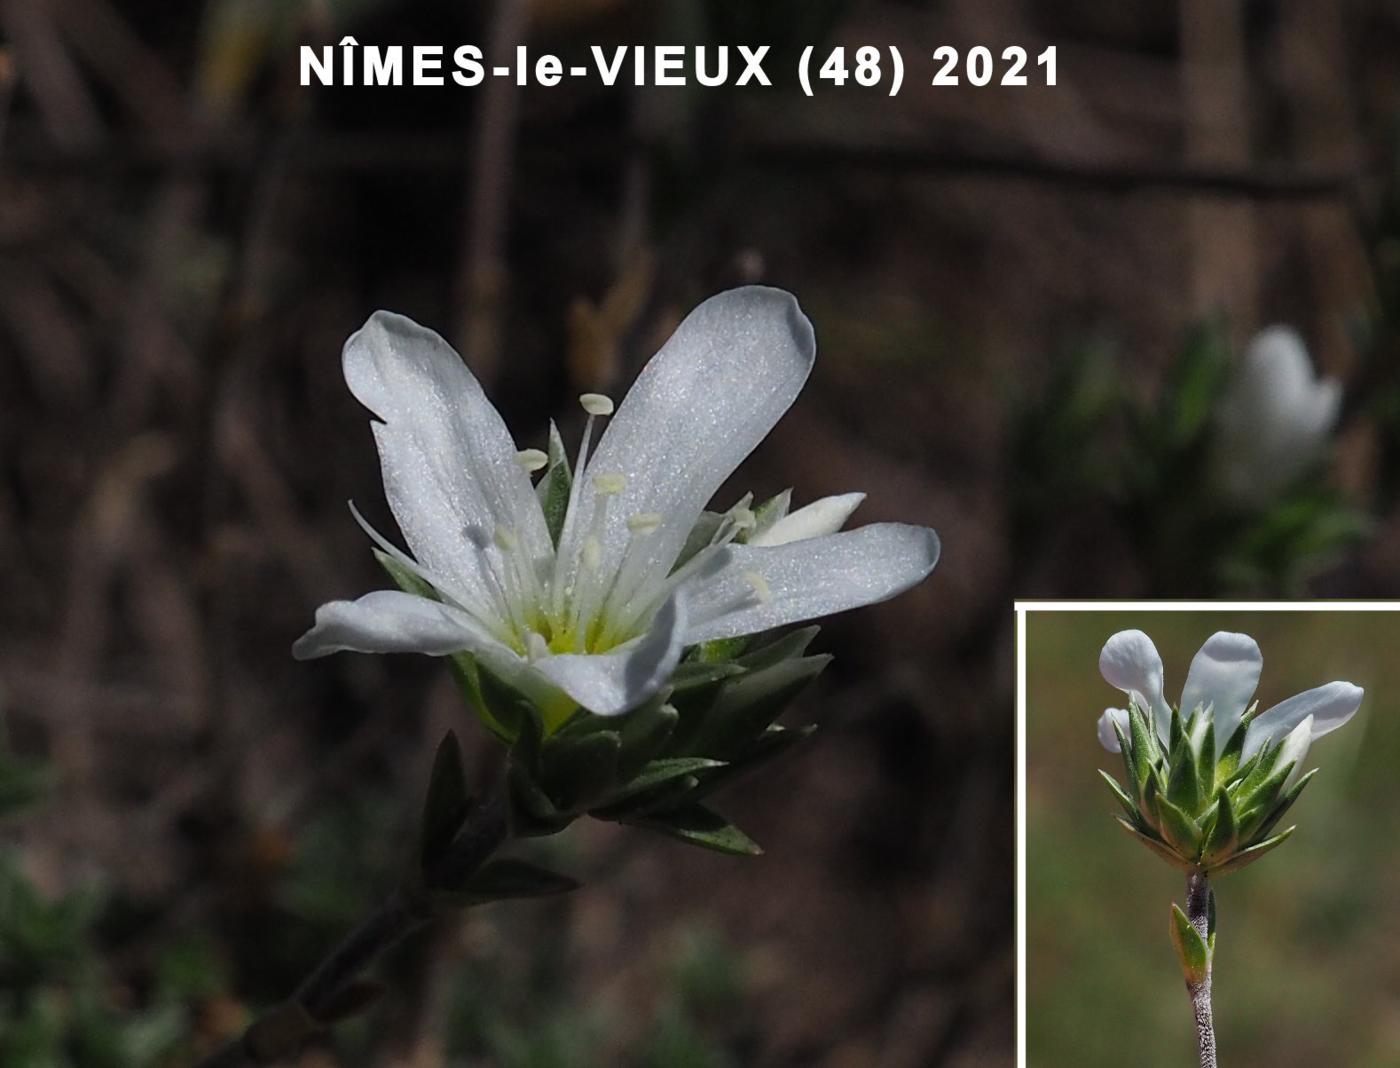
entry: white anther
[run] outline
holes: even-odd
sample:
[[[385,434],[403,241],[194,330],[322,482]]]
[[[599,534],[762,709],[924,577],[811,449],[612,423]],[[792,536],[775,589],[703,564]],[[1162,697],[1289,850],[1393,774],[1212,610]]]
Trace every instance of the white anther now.
[[[755,514],[751,509],[745,508],[736,508],[731,513],[731,519],[733,523],[738,530],[750,530],[754,528],[756,524],[756,519]]]
[[[636,534],[643,535],[651,534],[657,530],[663,521],[663,517],[660,513],[650,512],[633,514],[627,520],[627,525],[630,531]]]
[[[590,571],[596,571],[601,562],[601,546],[597,538],[589,537],[584,540],[581,549],[580,556],[583,566]]]
[[[596,493],[612,496],[621,494],[626,488],[627,480],[625,475],[612,473],[596,475],[592,480]]]
[[[516,545],[516,540],[512,531],[507,527],[498,525],[495,529],[494,534],[494,541],[497,547],[502,551],[506,553],[512,552]]]
[[[532,630],[527,634],[526,641],[527,658],[533,662],[549,655],[548,645],[542,635]]]
[[[580,395],[579,402],[586,413],[593,416],[608,416],[612,414],[615,408],[613,401],[605,395],[597,393],[585,393]]]
[[[533,473],[542,469],[548,464],[548,456],[543,450],[530,448],[517,451],[517,460],[527,473]]]
[[[765,578],[758,572],[750,570],[742,573],[743,580],[752,588],[760,603],[767,603],[771,598],[771,588]]]

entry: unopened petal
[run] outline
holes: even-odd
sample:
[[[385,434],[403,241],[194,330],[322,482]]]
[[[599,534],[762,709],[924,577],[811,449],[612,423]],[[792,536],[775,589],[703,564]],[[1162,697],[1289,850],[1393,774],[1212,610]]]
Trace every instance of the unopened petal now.
[[[786,515],[749,539],[747,544],[758,546],[775,546],[822,536],[839,531],[866,496],[863,492],[855,492],[818,499]]]
[[[1343,725],[1354,716],[1364,695],[1363,689],[1345,681],[1335,681],[1293,696],[1262,713],[1249,724],[1241,760],[1247,760],[1266,744],[1283,738],[1310,716],[1312,720],[1310,737],[1316,739]]]
[[[1114,725],[1126,735],[1129,729],[1129,715],[1127,709],[1107,708],[1099,719],[1097,725],[1098,738],[1102,746],[1110,752],[1116,753],[1122,752]]]

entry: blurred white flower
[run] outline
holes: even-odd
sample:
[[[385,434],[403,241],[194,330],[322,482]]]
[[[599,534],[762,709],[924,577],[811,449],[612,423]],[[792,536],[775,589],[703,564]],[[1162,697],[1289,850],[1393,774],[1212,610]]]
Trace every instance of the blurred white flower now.
[[[606,716],[638,707],[667,683],[685,647],[709,640],[741,636],[887,599],[925,578],[939,558],[939,539],[928,528],[888,523],[837,533],[861,495],[824,499],[755,530],[754,512],[743,506],[715,518],[697,552],[691,536],[708,500],[790,406],[808,377],[816,353],[812,328],[790,293],[754,285],[719,294],[697,306],[643,370],[590,454],[594,423],[614,412],[611,400],[592,393],[579,398],[588,416],[556,545],[543,504],[528,475],[547,462],[540,450],[518,451],[504,423],[464,363],[440,336],[401,316],[379,311],[345,345],[342,368],[351,391],[372,413],[388,502],[413,558],[369,530],[378,545],[440,593],[441,601],[388,590],[323,605],[293,653],[303,659],[346,650],[368,652],[469,653],[501,679],[535,701],[556,722],[576,705]]]
[[[1274,325],[1255,335],[1227,388],[1217,412],[1219,435],[1218,465],[1224,490],[1252,506],[1264,503],[1287,486],[1319,460],[1339,415],[1342,389],[1338,380],[1316,376],[1303,339],[1288,326]]]
[[[1183,722],[1198,709],[1204,709],[1213,724],[1217,756],[1224,750],[1245,718],[1262,670],[1262,655],[1253,637],[1239,633],[1217,632],[1206,641],[1192,661],[1178,707]],[[1291,697],[1249,719],[1240,759],[1241,765],[1268,744],[1283,743],[1283,749],[1273,766],[1295,765],[1293,779],[1301,773],[1301,763],[1311,742],[1345,724],[1356,713],[1365,691],[1349,682],[1335,681]],[[1126,630],[1110,636],[1100,655],[1100,670],[1105,680],[1119,689],[1151,717],[1164,748],[1168,745],[1173,710],[1164,697],[1164,674],[1161,658],[1151,639],[1140,630]],[[1128,711],[1110,708],[1099,718],[1098,740],[1111,752],[1120,751],[1114,724],[1126,734]]]

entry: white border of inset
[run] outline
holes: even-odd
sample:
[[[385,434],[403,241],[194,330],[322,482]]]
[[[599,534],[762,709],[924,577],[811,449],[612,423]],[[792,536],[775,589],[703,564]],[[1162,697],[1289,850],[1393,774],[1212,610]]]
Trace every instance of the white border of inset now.
[[[1017,1068],[1027,1068],[1026,850],[1027,846],[1026,779],[1026,616],[1028,612],[1192,612],[1209,613],[1242,612],[1400,612],[1400,601],[1336,601],[1318,600],[1304,601],[1070,600],[1018,600],[1013,603],[1016,619],[1015,830],[1016,864],[1016,982]]]

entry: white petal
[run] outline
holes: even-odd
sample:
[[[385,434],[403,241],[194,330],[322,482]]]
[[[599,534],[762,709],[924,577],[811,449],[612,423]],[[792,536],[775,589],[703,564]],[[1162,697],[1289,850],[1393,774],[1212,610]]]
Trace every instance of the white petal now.
[[[687,616],[685,590],[678,590],[658,611],[646,635],[612,652],[598,655],[564,654],[544,658],[532,664],[532,669],[589,711],[606,716],[627,712],[648,700],[671,678],[683,650]]]
[[[508,651],[460,610],[429,599],[398,591],[374,591],[353,601],[331,601],[317,608],[314,626],[293,644],[293,656],[302,661],[342,651],[373,653],[411,652],[439,656],[466,650],[475,652],[486,649]]]
[[[662,526],[635,550],[642,552],[638,586],[657,580],[668,571],[705,504],[734,469],[767,434],[792,403],[810,373],[815,353],[813,330],[791,293],[752,285],[725,292],[704,301],[690,313],[656,355],[645,366],[607,426],[588,467],[595,474],[620,474],[626,477],[626,490],[611,504],[600,539],[604,572],[614,569],[628,542],[627,517],[642,512],[662,515]],[[590,525],[594,501],[586,494],[562,552],[572,561]]]
[[[1241,633],[1217,632],[1206,641],[1193,659],[1182,695],[1180,707],[1183,718],[1191,715],[1198,706],[1212,706],[1217,755],[1222,751],[1235,731],[1256,689],[1262,668],[1262,655],[1258,645],[1252,637]]]
[[[356,398],[383,421],[374,424],[387,500],[414,557],[431,573],[454,586],[447,591],[459,600],[479,603],[485,598],[480,556],[469,545],[465,531],[477,527],[489,536],[499,527],[507,528],[532,560],[546,559],[553,551],[540,507],[504,422],[462,360],[439,335],[400,315],[379,311],[345,343],[342,362],[345,379]]]
[[[1114,728],[1115,724],[1126,736],[1129,730],[1129,715],[1126,709],[1107,708],[1098,720],[1097,728],[1098,738],[1102,746],[1111,753],[1121,753],[1121,748]]]
[[[1101,653],[1099,663],[1101,673],[1105,680],[1135,699],[1144,710],[1154,713],[1159,737],[1165,741],[1169,737],[1171,712],[1163,693],[1163,666],[1159,653],[1150,638],[1141,630],[1129,630],[1116,633],[1109,638]]]
[[[758,546],[775,546],[838,532],[865,497],[865,493],[855,492],[818,499],[790,513],[750,538],[746,544]]]
[[[1247,760],[1267,743],[1284,737],[1306,718],[1312,717],[1311,738],[1318,738],[1343,725],[1355,714],[1364,695],[1363,689],[1345,681],[1335,681],[1296,695],[1263,712],[1249,724],[1241,760]]]
[[[1293,767],[1285,782],[1284,789],[1296,782],[1303,772],[1303,763],[1312,741],[1314,724],[1313,717],[1307,716],[1286,737],[1272,766],[1276,770],[1293,763]]]
[[[692,588],[692,624],[686,643],[751,634],[777,626],[818,617],[888,599],[920,582],[934,567],[941,551],[936,533],[927,528],[892,523],[878,524],[776,547],[730,546],[731,562],[712,578],[695,582]]]

